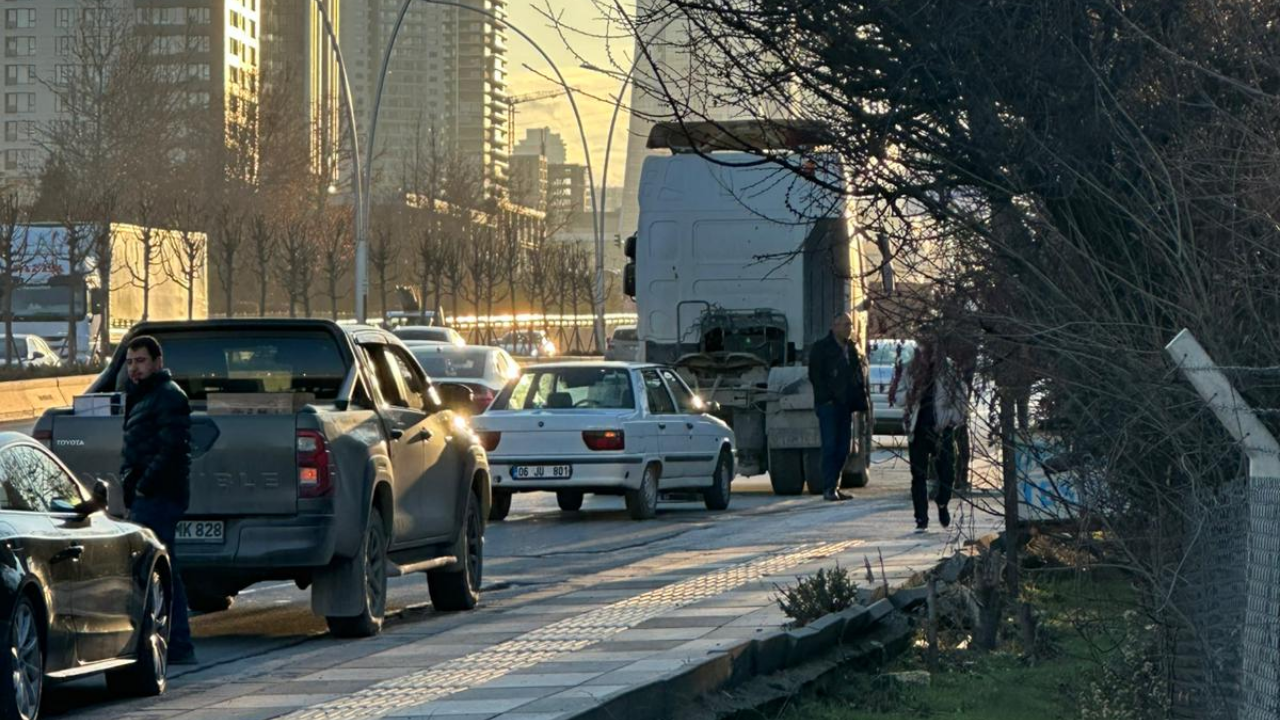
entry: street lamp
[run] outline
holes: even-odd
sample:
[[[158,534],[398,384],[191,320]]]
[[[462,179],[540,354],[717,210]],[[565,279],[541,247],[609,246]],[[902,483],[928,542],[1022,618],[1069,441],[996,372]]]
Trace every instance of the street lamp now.
[[[403,0],[385,50],[370,115],[365,157],[370,161],[361,165],[358,151],[354,152],[357,194],[356,231],[357,252],[356,263],[357,321],[365,321],[364,299],[367,282],[367,243],[371,196],[372,159],[374,155],[379,111],[387,73],[395,44],[407,13],[413,2],[421,2],[478,13],[506,26],[532,45],[554,71],[570,102],[578,128],[586,162],[596,238],[597,267],[594,328],[597,347],[604,348],[603,247],[603,221],[597,198],[590,152],[583,123],[572,89],[553,60],[533,38],[505,19],[488,10],[448,0]],[[336,55],[345,91],[345,100],[351,125],[353,146],[357,144],[354,108],[347,79],[347,74],[338,45],[338,41],[321,0],[315,0]]]

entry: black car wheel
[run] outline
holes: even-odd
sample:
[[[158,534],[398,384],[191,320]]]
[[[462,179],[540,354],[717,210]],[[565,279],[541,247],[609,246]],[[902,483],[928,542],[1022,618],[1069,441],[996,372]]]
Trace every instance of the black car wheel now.
[[[474,493],[470,493],[458,546],[455,551],[458,562],[446,568],[427,572],[429,594],[434,608],[440,611],[464,611],[474,609],[479,601],[483,567],[483,526],[480,510],[480,502]]]
[[[44,674],[44,665],[41,624],[38,613],[29,597],[24,594],[19,596],[12,613],[8,629],[7,651],[4,655],[4,672],[11,680],[6,684],[0,715],[4,720],[35,720],[38,716],[41,703]]]
[[[712,487],[704,492],[704,504],[708,510],[719,511],[726,510],[730,503],[732,478],[733,474],[733,464],[731,454],[726,450],[721,452],[717,462]]]
[[[571,512],[580,510],[582,506],[584,498],[584,492],[575,490],[558,490],[556,494],[558,505],[561,510]]]
[[[386,533],[380,511],[376,508],[371,511],[361,553],[347,562],[361,562],[360,575],[365,581],[364,607],[359,615],[348,617],[328,616],[326,620],[331,634],[338,637],[371,637],[380,633],[384,619],[387,595],[387,544]]]
[[[169,645],[172,621],[170,592],[159,572],[153,569],[150,578],[143,618],[141,625],[135,664],[106,674],[107,685],[114,695],[154,696],[162,694],[166,690]]]

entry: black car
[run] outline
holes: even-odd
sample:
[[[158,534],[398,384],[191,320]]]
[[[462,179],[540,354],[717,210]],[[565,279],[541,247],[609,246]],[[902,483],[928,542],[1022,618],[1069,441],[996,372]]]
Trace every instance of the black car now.
[[[169,559],[164,547],[150,530],[106,516],[101,492],[91,493],[45,448],[23,434],[5,433],[0,434],[0,597],[0,617],[8,618],[0,658],[0,684],[0,719],[34,720],[38,715],[44,682],[57,681],[103,672],[113,693],[158,696],[166,687],[171,591]]]

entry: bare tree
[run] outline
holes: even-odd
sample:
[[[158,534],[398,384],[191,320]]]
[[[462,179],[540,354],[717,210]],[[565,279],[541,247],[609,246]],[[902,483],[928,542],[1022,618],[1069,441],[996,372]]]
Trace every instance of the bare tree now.
[[[218,207],[214,224],[214,232],[209,242],[210,267],[216,267],[221,271],[216,275],[225,300],[225,317],[233,317],[238,271],[242,265],[236,261],[246,239],[246,220],[239,208],[234,207],[229,200],[224,200]]]
[[[135,220],[139,226],[137,241],[129,243],[124,259],[129,276],[129,284],[142,290],[142,321],[147,321],[149,316],[151,292],[153,287],[164,282],[163,274],[155,272],[161,269],[164,241],[163,230],[157,227],[159,220],[159,210],[156,198],[149,196],[145,196],[138,199],[135,209]]]
[[[332,212],[319,218],[317,222],[320,241],[317,247],[321,272],[330,308],[331,319],[338,320],[338,302],[345,294],[342,290],[346,285],[346,280],[352,265],[354,248],[350,232],[351,226],[350,214],[345,212]]]
[[[302,307],[304,317],[311,317],[311,290],[316,269],[314,244],[309,236],[309,227],[305,218],[296,216],[285,220],[279,235],[279,248],[275,270],[276,279],[285,291],[288,298],[289,317],[297,317],[298,306]]]
[[[272,267],[277,253],[277,236],[264,214],[258,213],[253,216],[250,222],[249,236],[250,248],[252,253],[253,271],[258,283],[258,311],[260,316],[266,316],[268,293],[273,277]]]
[[[198,290],[207,285],[208,249],[207,235],[195,229],[200,224],[192,224],[203,218],[203,207],[191,197],[177,202],[173,217],[181,219],[174,223],[177,236],[162,255],[163,268],[168,278],[182,288],[187,297],[187,320],[194,320],[194,300]]]
[[[4,335],[6,339],[4,355],[6,367],[13,363],[14,344],[11,340],[13,336],[13,294],[30,279],[30,266],[36,255],[29,237],[26,209],[14,193],[0,194],[0,292],[3,299]]]
[[[54,262],[64,263],[68,270],[67,278],[74,282],[83,280],[87,261],[92,253],[97,226],[86,227],[67,216],[62,222],[63,242],[60,251],[55,250],[55,256],[49,259]],[[69,291],[65,354],[68,362],[75,362],[78,358],[78,323],[84,319],[85,308],[76,302],[78,293]]]
[[[383,216],[372,224],[373,236],[369,245],[368,260],[377,282],[380,310],[384,318],[389,310],[388,287],[394,284],[399,277],[398,268],[401,257],[400,247],[396,240],[396,235],[390,223]],[[427,301],[424,293],[422,301]]]

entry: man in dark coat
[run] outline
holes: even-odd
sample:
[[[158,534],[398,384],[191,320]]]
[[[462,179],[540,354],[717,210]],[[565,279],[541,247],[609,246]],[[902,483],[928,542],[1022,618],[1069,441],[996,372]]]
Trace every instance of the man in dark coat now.
[[[130,520],[151,529],[169,550],[173,567],[172,621],[169,654],[170,664],[195,664],[195,653],[191,639],[185,590],[178,572],[175,541],[177,526],[189,504],[190,445],[191,435],[190,407],[186,395],[163,366],[163,356],[158,341],[147,335],[129,341],[125,360],[129,381],[127,387],[121,474]]]
[[[851,340],[853,324],[850,314],[840,313],[835,316],[830,334],[816,343],[810,350],[809,365],[809,378],[813,388],[815,409],[818,416],[822,447],[821,469],[825,499],[830,501],[843,500],[851,497],[839,491],[839,479],[850,452],[852,413],[868,411],[867,397],[861,358],[855,343]]]

